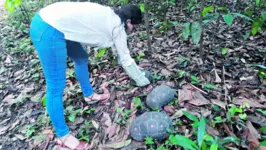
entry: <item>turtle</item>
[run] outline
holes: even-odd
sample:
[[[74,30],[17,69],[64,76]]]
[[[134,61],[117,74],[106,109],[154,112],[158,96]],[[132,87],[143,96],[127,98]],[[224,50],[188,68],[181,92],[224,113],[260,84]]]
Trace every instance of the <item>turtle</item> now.
[[[141,115],[137,117],[136,118],[132,123],[130,127],[130,134],[133,139],[137,141],[143,141],[146,137],[150,137],[158,141],[160,141],[168,137],[168,133],[167,131],[172,129],[172,120],[166,113],[162,112],[146,112]]]
[[[162,85],[154,88],[151,93],[150,92],[146,98],[146,103],[149,108],[154,109],[160,109],[165,105],[169,103],[169,102],[173,100],[176,94],[175,90],[174,90],[168,86],[164,85]]]

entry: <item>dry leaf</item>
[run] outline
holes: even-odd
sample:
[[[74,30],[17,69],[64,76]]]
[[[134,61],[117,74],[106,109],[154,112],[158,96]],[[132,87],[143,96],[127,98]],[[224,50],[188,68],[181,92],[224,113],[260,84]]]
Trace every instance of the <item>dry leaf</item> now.
[[[233,104],[240,105],[249,104],[250,107],[261,108],[266,108],[266,106],[259,103],[258,100],[252,99],[251,98],[247,99],[242,97],[237,97],[239,98],[235,98],[233,101]]]
[[[265,117],[252,115],[248,115],[247,119],[253,123],[255,123],[261,126],[261,127],[266,126],[266,121]]]
[[[11,63],[10,55],[9,57],[8,55],[5,61],[5,63],[9,63],[7,64]]]
[[[253,147],[255,148],[259,146],[259,141],[258,141],[260,137],[260,134],[259,133],[254,127],[250,121],[247,121],[248,133],[248,140],[249,142],[252,146]]]
[[[184,89],[178,90],[178,92],[179,104],[184,102],[185,101],[189,101],[187,102],[196,106],[200,106],[209,104],[210,103],[200,92],[190,85],[187,85],[182,88]]]
[[[49,139],[53,139],[54,138],[54,134],[52,130],[51,129],[47,129],[43,131],[42,130],[42,134],[46,135]]]
[[[175,107],[173,106],[166,105],[168,106],[164,106],[164,111],[170,114],[174,114],[175,112]]]
[[[117,129],[119,125],[115,123],[114,122],[110,128],[110,132],[109,130],[108,136],[109,138],[113,136],[114,136],[115,133],[117,133]]]
[[[16,127],[17,124],[19,124],[20,120],[18,120],[12,124],[9,129],[9,131]]]
[[[108,134],[110,131],[112,123],[112,121],[109,114],[104,112],[103,114],[103,118],[101,118],[105,120],[104,124],[107,126],[107,127],[105,131],[105,134]]]
[[[219,106],[225,110],[226,108],[226,104],[223,102],[219,100],[215,100],[213,99],[210,101],[214,104]]]
[[[131,139],[128,140],[124,142],[118,142],[104,145],[101,147],[106,147],[110,148],[117,149],[124,147],[130,144],[131,143]]]
[[[19,134],[15,134],[15,138],[16,137],[21,140],[25,140],[27,138],[25,137],[24,136]]]
[[[220,133],[214,128],[208,125],[206,125],[206,132],[210,135],[214,137],[217,137],[215,136],[219,137],[220,135]]]
[[[136,150],[143,149],[147,149],[143,142],[133,141],[129,144],[129,145],[122,148],[121,150]]]
[[[179,118],[183,116],[183,111],[187,111],[187,108],[182,108],[184,109],[181,109],[175,112],[175,114],[170,117],[173,119],[173,120]]]
[[[215,81],[213,82],[217,83],[221,83],[222,81],[217,72],[215,68],[214,70],[215,74]]]
[[[12,94],[11,94],[7,96],[3,99],[3,102],[5,102],[9,104],[10,105],[14,104],[15,102],[15,96]]]
[[[5,134],[8,129],[9,129],[11,125],[6,125],[8,126],[0,126],[0,135]]]
[[[96,130],[97,129],[98,130],[99,129],[99,125],[96,121],[92,120],[92,123]]]

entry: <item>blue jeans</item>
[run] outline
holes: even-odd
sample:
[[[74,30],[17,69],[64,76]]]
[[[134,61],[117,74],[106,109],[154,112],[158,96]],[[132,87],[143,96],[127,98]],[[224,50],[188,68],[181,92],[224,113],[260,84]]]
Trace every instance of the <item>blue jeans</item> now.
[[[86,97],[92,95],[93,93],[89,78],[88,65],[88,55],[80,43],[65,40],[64,34],[59,31],[48,24],[42,20],[39,14],[37,13],[32,20],[30,28],[30,36],[34,46],[38,54],[40,61],[44,74],[46,81],[46,104],[47,110],[58,137],[66,136],[69,132],[69,129],[65,121],[64,115],[63,100],[63,95],[66,84],[66,77],[67,59],[67,55],[74,61],[75,67],[75,73],[77,78],[80,83],[83,94]]]

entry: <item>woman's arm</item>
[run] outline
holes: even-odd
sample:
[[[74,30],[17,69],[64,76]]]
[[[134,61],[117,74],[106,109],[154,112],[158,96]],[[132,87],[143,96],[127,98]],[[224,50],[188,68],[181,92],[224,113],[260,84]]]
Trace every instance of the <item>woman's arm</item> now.
[[[128,50],[127,43],[127,36],[125,31],[123,29],[121,32],[121,29],[119,33],[114,40],[115,47],[116,49],[121,62],[122,66],[125,70],[129,76],[131,78],[136,82],[137,86],[145,86],[151,83],[150,82],[145,76],[145,73],[141,71],[134,60],[130,55],[129,48]]]

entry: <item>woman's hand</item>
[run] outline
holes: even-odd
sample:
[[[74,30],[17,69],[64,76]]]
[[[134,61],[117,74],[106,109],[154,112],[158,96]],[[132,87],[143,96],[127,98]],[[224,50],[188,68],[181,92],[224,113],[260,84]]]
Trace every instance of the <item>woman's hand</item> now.
[[[135,61],[132,61],[131,65],[127,66],[123,66],[123,67],[129,76],[130,78],[134,80],[137,86],[146,86],[146,85],[150,84],[150,83],[149,79],[145,76],[145,72],[140,70],[140,68],[136,65]]]

